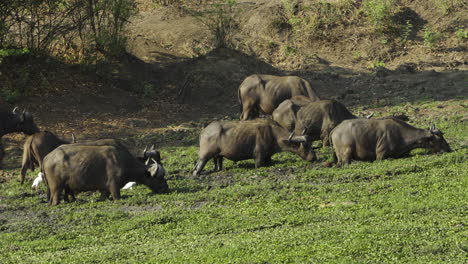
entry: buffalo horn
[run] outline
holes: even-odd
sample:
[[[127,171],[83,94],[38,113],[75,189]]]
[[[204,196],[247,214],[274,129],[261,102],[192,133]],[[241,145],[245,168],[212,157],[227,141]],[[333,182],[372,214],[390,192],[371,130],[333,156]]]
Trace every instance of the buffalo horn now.
[[[15,114],[17,113],[18,107],[15,107],[12,112]]]
[[[72,138],[72,144],[76,143],[76,139],[74,133],[71,134]]]
[[[145,163],[146,166],[148,166],[150,162],[150,158],[149,157]]]
[[[294,134],[294,132],[291,132],[291,133],[288,138],[288,141],[292,141],[291,140]]]
[[[147,151],[148,146],[146,145],[143,151],[143,156],[145,156]]]
[[[303,143],[307,142],[307,140],[306,136],[302,135],[304,136],[299,136],[293,137],[290,141],[298,143]]]
[[[150,159],[155,163],[153,164],[158,164],[156,160],[153,158]]]
[[[431,131],[435,130],[435,124],[432,124],[431,128],[430,129]]]
[[[307,128],[304,128],[301,134],[301,135],[305,135],[307,131]]]
[[[366,116],[366,119],[370,119],[372,116],[373,118],[374,112],[371,112],[370,114]]]
[[[150,150],[153,151],[155,150],[155,145],[153,143]]]

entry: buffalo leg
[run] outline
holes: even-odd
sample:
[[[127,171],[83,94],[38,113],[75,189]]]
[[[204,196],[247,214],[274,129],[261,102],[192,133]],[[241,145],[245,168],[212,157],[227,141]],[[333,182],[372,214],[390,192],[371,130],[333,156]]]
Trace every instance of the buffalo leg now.
[[[60,202],[60,195],[62,190],[63,189],[57,186],[55,186],[51,188],[50,193],[49,206],[52,205],[58,205]]]
[[[111,184],[110,189],[111,194],[114,201],[119,199],[121,198],[120,193],[120,188],[115,184]]]
[[[68,187],[63,188],[65,189],[64,200],[66,202],[74,202],[76,200],[74,192]]]
[[[219,171],[223,170],[223,158],[224,157],[220,156],[218,158],[218,169]]]
[[[265,166],[267,162],[265,162],[269,159],[265,157],[259,153],[258,152],[255,156],[255,168],[257,168]]]
[[[223,158],[222,156],[217,156],[213,158],[215,169],[213,170],[217,171],[221,171],[222,170],[222,166]]]
[[[22,166],[20,176],[20,183],[23,184],[25,179],[25,177],[27,173],[27,169],[32,169],[30,170],[34,171],[34,165],[33,165],[27,152],[25,152],[23,153],[22,162]]]
[[[259,116],[258,106],[255,104],[248,103],[244,103],[243,106],[242,112],[240,118],[240,120],[247,120],[254,119]]]
[[[100,201],[105,201],[109,196],[110,192],[107,190],[102,190],[101,193],[99,200]]]
[[[199,159],[194,168],[193,175],[194,176],[195,176],[199,175],[201,171],[202,171],[208,160],[208,159],[204,158],[206,159]]]
[[[4,157],[5,151],[4,153],[4,148],[2,143],[2,139],[0,137],[0,166],[1,168],[2,161]]]
[[[338,160],[338,165],[341,166],[350,164],[352,153],[352,151],[351,147],[347,147],[343,152],[339,153]]]

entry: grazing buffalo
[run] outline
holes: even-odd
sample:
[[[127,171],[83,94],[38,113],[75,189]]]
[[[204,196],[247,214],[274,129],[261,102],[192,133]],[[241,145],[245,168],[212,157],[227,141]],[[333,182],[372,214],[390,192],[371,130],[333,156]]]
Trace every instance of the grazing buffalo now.
[[[25,111],[21,112],[17,112],[18,107],[15,107],[12,112],[0,111],[0,164],[4,156],[4,150],[1,141],[1,137],[6,134],[17,132],[22,132],[29,135],[39,132],[39,130],[35,123],[31,114]]]
[[[314,101],[309,98],[304,96],[293,96],[293,97],[284,101],[274,110],[272,114],[272,118],[282,126],[291,132],[295,130],[295,127],[297,119],[297,112],[303,107]]]
[[[157,176],[157,170],[158,166],[154,164],[147,166],[139,161],[126,149],[119,146],[106,145],[98,146],[74,144],[60,146],[47,155],[44,159],[43,164],[43,172],[50,192],[49,205],[55,205],[59,204],[62,190],[67,189],[72,193],[84,191],[101,191],[101,199],[105,199],[111,194],[114,200],[120,199],[120,190],[127,182],[134,181],[145,185],[155,192],[165,192],[169,189],[166,180],[162,177]]]
[[[344,120],[357,118],[342,104],[334,100],[321,100],[319,101],[310,103],[300,109],[297,113],[297,118],[295,130],[296,132],[301,131],[306,131],[304,132],[312,141],[321,139],[324,147],[329,145],[329,132]]]
[[[301,95],[308,97],[310,100],[315,101],[320,100],[316,93],[307,81],[297,76],[284,76],[262,75],[256,74],[247,77],[240,86],[238,91],[238,95],[241,106],[242,113],[239,119],[244,120],[253,119],[259,116],[260,110],[266,114],[271,114],[278,106],[281,102],[294,96]]]
[[[357,119],[344,121],[333,130],[330,136],[338,166],[349,164],[352,159],[357,160],[365,160],[369,161],[380,160],[387,158],[396,158],[407,155],[412,149],[419,148],[425,148],[430,149],[434,152],[450,152],[451,149],[445,140],[442,132],[433,126],[428,130],[416,128],[397,118],[387,118],[383,119]]]
[[[224,122],[218,121],[213,122],[203,129],[200,135],[200,140],[199,159],[195,166],[193,174],[198,175],[202,170],[208,161],[213,158],[215,166],[215,170],[221,170],[223,158],[227,158],[231,160],[236,161],[254,158],[256,168],[263,166],[269,163],[273,154],[283,151],[294,152],[306,160],[311,161],[316,159],[315,153],[307,142],[307,136],[294,136],[273,120],[257,119],[258,120]]]
[[[53,150],[59,146],[63,144],[69,144],[70,142],[61,139],[52,133],[48,131],[41,132],[35,133],[32,135],[28,136],[24,144],[23,148],[22,167],[20,177],[21,184],[23,185],[27,169],[34,171],[35,166],[42,167],[42,162],[45,156]],[[74,135],[72,135],[72,143],[75,143]]]

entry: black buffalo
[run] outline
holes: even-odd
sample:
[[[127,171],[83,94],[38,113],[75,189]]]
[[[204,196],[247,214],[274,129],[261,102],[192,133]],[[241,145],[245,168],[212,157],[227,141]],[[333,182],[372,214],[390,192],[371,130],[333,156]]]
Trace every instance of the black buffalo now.
[[[47,155],[44,159],[43,164],[43,172],[50,192],[49,205],[59,205],[62,189],[72,193],[86,191],[100,191],[102,200],[106,198],[111,194],[113,199],[116,200],[120,198],[120,190],[127,182],[134,181],[145,185],[155,192],[165,192],[169,189],[165,179],[156,175],[158,168],[157,164],[147,166],[141,162],[126,149],[118,143],[114,145],[99,145],[73,144],[60,146]]]
[[[399,119],[390,117],[382,119],[356,119],[344,121],[334,129],[332,131],[330,136],[334,151],[334,156],[338,166],[348,164],[353,160],[364,160],[369,161],[380,160],[388,158],[396,158],[408,155],[411,150],[417,148],[426,148],[436,152],[450,152],[451,149],[443,136],[442,132],[433,126],[428,130],[416,128]]]
[[[295,153],[305,160],[312,161],[316,159],[315,154],[311,147],[307,144],[307,140],[306,136],[295,136],[295,137],[273,120],[263,119],[256,120],[223,122],[219,121],[214,121],[201,131],[200,139],[199,159],[195,166],[193,174],[198,175],[210,159],[213,159],[215,164],[215,170],[221,170],[223,158],[225,158],[236,161],[254,158],[256,168],[263,166],[269,163],[273,154],[284,151],[287,151]]]
[[[255,74],[246,78],[239,87],[238,94],[242,112],[240,118],[242,120],[246,120],[253,119],[259,116],[260,110],[266,114],[271,114],[278,106],[281,102],[294,96],[303,95],[314,101],[320,100],[316,92],[312,88],[308,81],[296,76],[279,76]]]
[[[20,177],[21,184],[23,184],[27,170],[29,169],[33,171],[35,170],[35,166],[42,167],[42,162],[45,156],[53,150],[59,146],[63,144],[70,144],[69,141],[62,140],[52,133],[48,131],[43,131],[41,132],[35,133],[27,137],[24,144],[23,148],[22,165]],[[72,141],[71,143],[75,143],[74,135],[72,135]]]
[[[4,156],[4,150],[2,145],[1,138],[5,135],[10,133],[21,132],[26,133],[24,134],[30,135],[39,132],[38,128],[34,122],[32,115],[28,112],[25,111],[21,112],[17,111],[18,107],[14,107],[13,111],[0,111],[0,164]]]

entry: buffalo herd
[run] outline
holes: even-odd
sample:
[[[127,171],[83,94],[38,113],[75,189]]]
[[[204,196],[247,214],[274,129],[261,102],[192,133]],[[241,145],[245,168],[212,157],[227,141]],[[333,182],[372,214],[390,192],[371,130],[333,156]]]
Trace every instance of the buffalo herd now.
[[[371,161],[406,156],[414,148],[425,148],[435,152],[450,152],[451,148],[445,140],[442,132],[433,126],[428,129],[418,129],[406,123],[405,117],[400,118],[391,116],[382,118],[358,117],[352,114],[344,105],[337,101],[320,99],[308,81],[295,76],[254,75],[247,77],[237,89],[242,112],[239,121],[213,121],[200,132],[199,158],[193,170],[193,175],[199,175],[208,161],[213,159],[215,170],[222,170],[223,157],[233,161],[254,159],[256,168],[268,165],[273,154],[284,151],[295,153],[305,160],[311,162],[316,161],[317,157],[312,146],[313,141],[320,140],[323,146],[331,145],[334,153],[334,160],[337,166],[347,165],[353,160]],[[120,199],[120,190],[136,183],[145,185],[158,194],[169,190],[159,152],[153,146],[142,151],[141,156],[132,154],[122,142],[116,139],[105,139],[75,142],[74,135],[71,142],[61,139],[47,131],[39,131],[30,113],[15,108],[10,112],[0,112],[0,137],[9,133],[22,132],[28,135],[24,145],[20,180],[23,184],[27,169],[40,168],[40,174],[46,186],[49,205],[58,205],[62,197],[66,201],[74,200],[76,193],[86,191],[100,191],[102,200],[111,195],[114,200]],[[0,162],[5,154],[0,140]],[[261,113],[272,117],[261,118]]]

